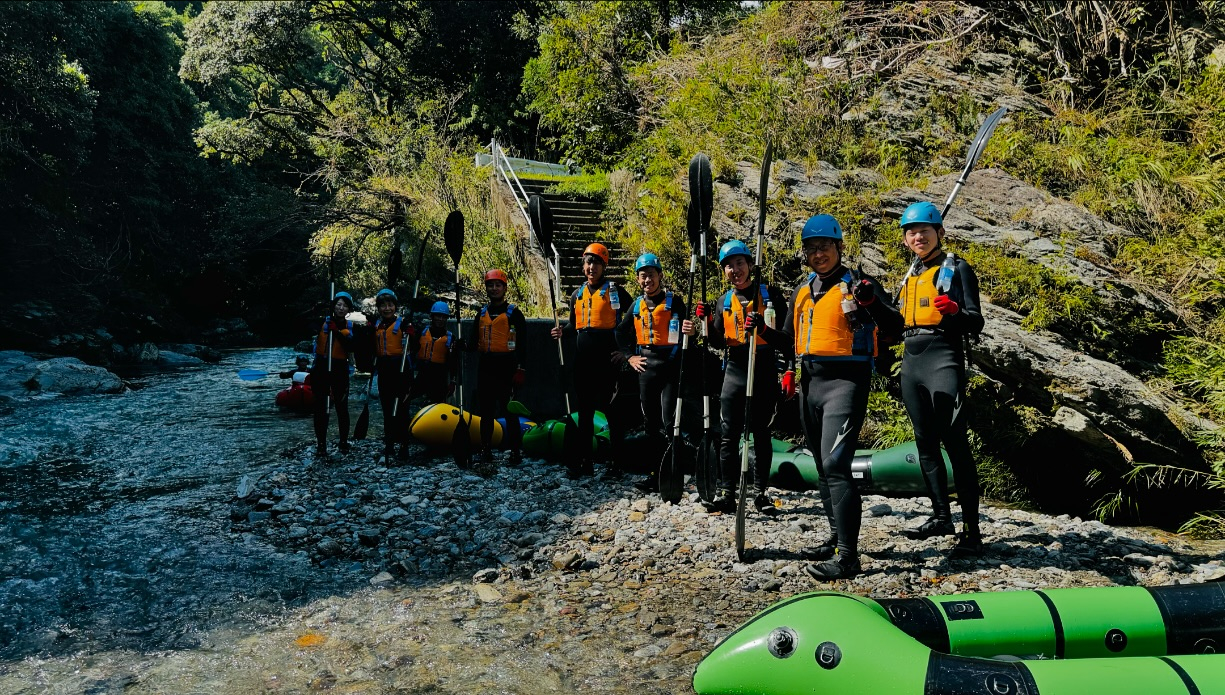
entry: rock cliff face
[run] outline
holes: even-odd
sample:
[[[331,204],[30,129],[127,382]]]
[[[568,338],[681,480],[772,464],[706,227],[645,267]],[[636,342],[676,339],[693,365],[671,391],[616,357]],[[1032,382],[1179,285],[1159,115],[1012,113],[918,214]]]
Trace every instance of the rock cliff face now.
[[[1044,266],[1066,282],[1090,289],[1094,300],[1086,318],[1095,328],[1092,338],[1061,326],[1062,333],[1022,328],[1024,316],[983,297],[986,328],[972,351],[974,370],[992,384],[990,392],[1027,411],[1026,434],[1016,446],[991,445],[999,423],[983,421],[976,423],[988,449],[999,453],[1034,498],[1063,511],[1084,512],[1136,463],[1178,463],[1199,468],[1203,462],[1190,434],[1191,427],[1215,427],[1182,411],[1177,405],[1145,384],[1144,378],[1153,376],[1163,333],[1129,334],[1129,325],[1178,326],[1181,320],[1165,296],[1119,275],[1108,263],[1114,248],[1132,233],[996,169],[976,170],[946,220],[949,243],[961,249],[973,265],[976,254],[999,253],[1019,262]],[[933,178],[925,189],[882,190],[883,176],[866,170],[842,171],[823,161],[810,170],[797,162],[779,161],[772,168],[768,233],[773,258],[793,256],[798,244],[797,226],[809,215],[832,210],[830,195],[843,190],[870,192],[865,198],[879,203],[862,211],[864,232],[857,259],[867,272],[895,283],[905,270],[896,261],[890,265],[883,243],[905,206],[919,200],[943,201],[957,174]],[[716,182],[715,226],[718,241],[752,236],[756,215],[733,212],[757,209],[756,193],[759,165],[741,161],[734,180]],[[780,266],[797,277],[775,277],[781,285],[798,280],[799,264],[791,257]],[[1065,483],[1058,492],[1038,489],[1053,479]],[[1091,354],[1082,348],[1087,341],[1100,348]]]

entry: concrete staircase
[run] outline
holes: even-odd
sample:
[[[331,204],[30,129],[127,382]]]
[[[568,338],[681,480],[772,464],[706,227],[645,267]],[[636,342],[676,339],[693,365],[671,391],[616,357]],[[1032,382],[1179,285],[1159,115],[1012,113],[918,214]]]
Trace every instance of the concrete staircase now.
[[[554,232],[553,243],[560,255],[561,292],[558,298],[559,303],[566,303],[566,298],[585,281],[582,271],[582,252],[590,243],[599,242],[609,248],[611,259],[605,276],[620,282],[634,262],[619,245],[602,236],[600,219],[603,209],[598,202],[583,198],[577,199],[545,192],[555,181],[521,176],[519,180],[528,195],[539,194],[546,200],[553,214],[554,222]]]

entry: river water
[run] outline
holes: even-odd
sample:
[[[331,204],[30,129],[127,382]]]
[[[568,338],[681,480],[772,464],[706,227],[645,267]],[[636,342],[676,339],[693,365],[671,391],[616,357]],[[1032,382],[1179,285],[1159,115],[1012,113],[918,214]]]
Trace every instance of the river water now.
[[[360,576],[314,569],[305,558],[250,544],[229,532],[228,504],[241,477],[273,466],[285,449],[311,440],[309,419],[277,412],[272,397],[286,383],[274,376],[249,383],[236,378],[238,367],[276,371],[292,364],[292,351],[277,349],[231,353],[218,365],[135,376],[139,389],[116,395],[53,398],[21,404],[0,415],[0,568],[0,661],[116,649],[144,651],[193,648],[203,632],[238,622],[256,621],[296,604],[352,586]]]

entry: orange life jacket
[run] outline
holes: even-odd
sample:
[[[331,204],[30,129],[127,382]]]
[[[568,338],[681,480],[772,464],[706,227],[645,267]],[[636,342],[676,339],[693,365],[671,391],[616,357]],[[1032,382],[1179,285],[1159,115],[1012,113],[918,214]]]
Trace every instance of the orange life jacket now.
[[[452,342],[452,332],[448,330],[445,334],[435,338],[432,334],[432,327],[427,327],[421,336],[417,356],[419,361],[437,364],[445,364],[448,358]]]
[[[325,320],[317,335],[315,342],[315,355],[323,357],[327,357],[328,332],[329,334],[328,320]],[[347,359],[349,354],[339,337],[339,332],[338,336],[332,340],[332,359]],[[353,326],[353,321],[346,321],[346,326],[343,330],[347,330],[350,338],[352,336]]]
[[[744,302],[736,293],[735,289],[729,289],[723,297],[723,322],[725,343],[730,347],[745,345],[747,343],[744,327],[747,305],[752,302]],[[759,288],[759,311],[764,312],[766,305],[769,300],[769,291],[767,285],[763,283]],[[768,342],[759,335],[758,346]]]
[[[849,289],[854,280],[849,270],[844,276],[840,287],[829,288],[820,298],[814,298],[811,284],[816,274],[810,272],[805,288],[798,293],[795,306],[792,311],[795,340],[795,351],[797,355],[818,357],[827,360],[869,360],[877,354],[877,333],[875,323],[866,320],[857,330],[852,330],[841,305],[844,295],[843,288]]]
[[[607,280],[599,290],[593,293],[586,282],[572,294],[572,305],[575,310],[575,330],[594,329],[614,329],[620,322],[622,315],[622,309],[613,309],[610,293],[615,292]]]
[[[936,287],[936,276],[941,266],[937,264],[920,274],[909,277],[903,286],[899,298],[905,328],[938,326],[943,317],[935,307],[934,300],[938,293]]]
[[[479,352],[496,353],[509,353],[515,350],[509,346],[510,336],[513,329],[510,323],[509,316],[515,309],[515,304],[509,304],[505,312],[496,316],[490,316],[488,312],[488,304],[481,308],[478,323],[478,348]]]
[[[636,299],[632,307],[637,345],[642,346],[649,345],[664,346],[677,344],[669,341],[669,323],[676,315],[672,308],[673,298],[673,292],[667,291],[664,301],[649,309],[644,297],[640,296]]]
[[[402,318],[398,317],[392,322],[383,326],[381,322],[377,324],[374,331],[375,349],[375,355],[379,357],[392,356],[398,357],[403,355],[405,349],[403,336],[401,330]]]

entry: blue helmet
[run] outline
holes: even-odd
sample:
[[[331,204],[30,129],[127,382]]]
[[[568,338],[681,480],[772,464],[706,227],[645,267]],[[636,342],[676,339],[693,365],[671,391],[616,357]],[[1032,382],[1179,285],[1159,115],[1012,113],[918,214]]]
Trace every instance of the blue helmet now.
[[[398,304],[398,299],[394,291],[388,288],[383,288],[376,294],[375,299],[376,304],[384,297],[389,297],[393,303]]]
[[[333,299],[333,305],[337,299],[341,299],[345,300],[349,309],[352,310],[355,305],[355,302],[352,296],[348,292],[340,291],[342,292],[337,292]]]
[[[739,240],[732,240],[723,244],[719,251],[718,260],[721,265],[728,259],[735,256],[742,255],[747,257],[751,260],[753,256],[748,247],[745,243]]]
[[[903,213],[898,224],[904,228],[908,225],[925,223],[935,226],[943,226],[943,221],[942,216],[937,206],[930,202],[924,201],[914,203],[907,207]]]
[[[843,231],[837,220],[829,214],[821,214],[809,218],[805,224],[801,236],[801,242],[813,238],[830,238],[838,240],[843,240]]]
[[[638,257],[634,265],[634,271],[637,272],[646,268],[653,268],[662,273],[663,271],[662,266],[657,255],[652,253],[644,253]]]
[[[441,314],[450,315],[450,308],[446,302],[441,300],[435,302],[431,307],[429,313],[432,314]]]

